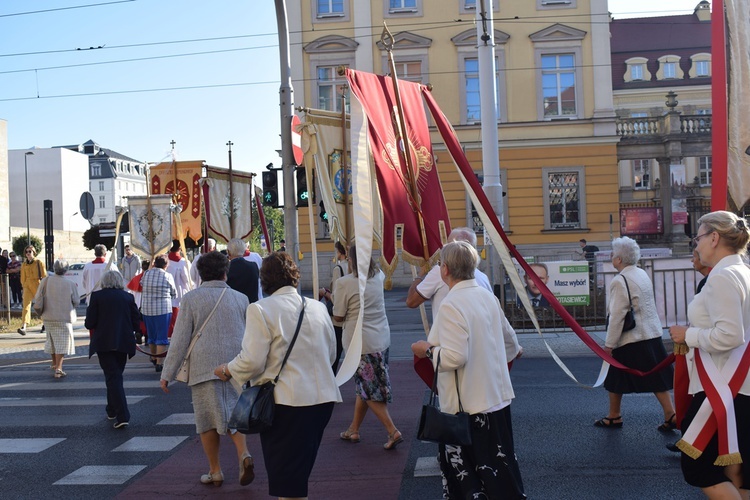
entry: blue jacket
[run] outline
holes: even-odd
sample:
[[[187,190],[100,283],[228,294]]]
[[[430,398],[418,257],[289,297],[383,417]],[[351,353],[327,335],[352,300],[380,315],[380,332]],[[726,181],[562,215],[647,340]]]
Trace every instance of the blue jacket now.
[[[131,359],[135,354],[136,346],[134,332],[139,329],[140,321],[140,315],[133,296],[129,293],[119,289],[107,288],[92,293],[86,314],[85,327],[92,331],[89,349],[89,358],[96,352],[114,351],[126,353]]]

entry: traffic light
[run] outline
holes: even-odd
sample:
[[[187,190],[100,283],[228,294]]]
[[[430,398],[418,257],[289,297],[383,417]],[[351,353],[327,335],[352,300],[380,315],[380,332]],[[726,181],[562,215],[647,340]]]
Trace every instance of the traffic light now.
[[[328,215],[325,209],[324,203],[322,199],[319,203],[319,216],[322,222],[328,223]]]
[[[277,208],[278,206],[278,175],[277,170],[262,171],[263,197],[262,205]]]
[[[308,200],[311,195],[307,185],[306,172],[304,167],[297,167],[295,171],[296,179],[296,206],[299,208],[308,206]]]

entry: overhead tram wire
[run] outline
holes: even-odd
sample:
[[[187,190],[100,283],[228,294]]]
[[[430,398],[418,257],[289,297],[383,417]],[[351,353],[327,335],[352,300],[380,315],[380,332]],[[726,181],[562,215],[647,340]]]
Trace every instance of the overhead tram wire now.
[[[141,43],[137,44],[109,45],[86,48],[58,49],[42,51],[0,54],[0,58],[5,57],[16,57],[59,53],[88,51],[92,49],[99,50],[133,48],[186,43],[194,43],[269,36],[278,36],[274,31],[269,33],[249,34],[227,36]],[[554,16],[550,15],[494,18],[493,20],[498,23],[509,22],[527,24],[539,23],[552,19],[562,23],[587,25],[596,24],[609,24],[609,21],[566,21],[565,18],[582,17],[591,17],[591,14],[567,14]],[[466,19],[458,18],[444,21],[411,22],[403,24],[391,24],[394,30],[404,28],[411,32],[443,28],[459,24],[472,24],[476,22],[474,18]],[[341,28],[333,27],[315,28],[307,30],[290,31],[290,34],[325,33],[330,32],[341,32]],[[351,31],[369,28],[374,31],[370,38],[379,37],[380,25],[373,25],[366,27],[360,27],[356,26],[346,29]],[[661,22],[660,25],[683,25],[687,23],[675,22]],[[631,12],[626,14],[647,14],[651,12]],[[666,13],[678,11],[658,11]],[[420,28],[412,28],[415,26],[427,26]],[[645,21],[641,24],[653,24]],[[136,0],[120,0],[130,2]],[[651,18],[636,18],[647,20]]]
[[[93,4],[89,4],[76,6],[62,7],[39,10],[14,13],[6,14],[0,14],[0,18],[13,17],[18,16],[52,12],[94,7],[104,6],[123,3],[129,3],[137,1],[135,0],[117,0],[115,1],[105,2]]]

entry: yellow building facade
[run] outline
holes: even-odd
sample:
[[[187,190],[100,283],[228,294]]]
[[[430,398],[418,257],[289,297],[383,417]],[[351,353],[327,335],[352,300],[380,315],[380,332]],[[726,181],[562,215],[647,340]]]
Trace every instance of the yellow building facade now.
[[[618,236],[618,168],[612,96],[608,16],[606,2],[597,0],[503,0],[493,6],[500,170],[504,196],[504,225],[512,241],[527,256],[573,256],[580,238],[606,248],[611,236],[610,215],[615,219],[614,236]],[[302,0],[288,3],[292,70],[296,106],[341,110],[340,92],[347,82],[335,72],[338,65],[379,74],[388,74],[387,54],[380,40],[384,21],[395,38],[394,53],[398,77],[431,85],[434,97],[454,127],[476,174],[483,174],[477,43],[484,43],[477,36],[476,8],[482,3],[471,0]],[[458,175],[437,131],[433,129],[433,146],[452,226],[473,226],[472,209]],[[299,209],[301,252],[309,252],[312,235],[307,224],[307,209]],[[317,230],[321,251],[333,249]]]

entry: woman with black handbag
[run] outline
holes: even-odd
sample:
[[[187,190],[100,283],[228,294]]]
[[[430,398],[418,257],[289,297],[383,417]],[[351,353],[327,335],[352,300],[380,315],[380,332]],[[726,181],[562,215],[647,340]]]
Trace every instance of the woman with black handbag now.
[[[632,238],[622,237],[612,241],[612,264],[619,273],[612,279],[609,288],[607,336],[604,349],[615,359],[627,367],[647,372],[666,358],[667,354],[662,341],[662,328],[657,312],[652,283],[647,273],[636,265],[640,259],[640,248]],[[671,365],[655,373],[644,377],[631,374],[610,366],[603,386],[609,393],[609,413],[604,417],[595,421],[594,426],[617,430],[623,427],[621,404],[623,394],[653,392],[662,407],[665,421],[656,428],[661,432],[672,432],[676,427],[676,417],[670,394],[673,384],[673,370]]]
[[[453,499],[481,498],[521,499],[526,497],[516,457],[512,429],[510,407],[514,394],[509,375],[502,331],[503,325],[507,324],[498,299],[489,291],[477,284],[474,274],[479,257],[474,247],[465,241],[455,241],[445,245],[441,252],[441,276],[450,289],[442,302],[427,340],[414,343],[411,350],[419,358],[430,358],[437,371],[437,384],[440,396],[440,411],[448,414],[468,413],[471,417],[471,445],[465,446],[443,442],[439,443],[439,463],[443,477],[444,497]]]
[[[251,386],[259,386],[278,378],[273,391],[275,406],[272,425],[259,433],[265,465],[268,475],[269,495],[286,498],[307,498],[309,479],[323,434],[333,412],[334,403],[342,401],[331,367],[336,354],[336,342],[332,323],[324,304],[311,300],[304,301],[297,291],[300,273],[292,258],[284,252],[275,252],[264,258],[260,273],[264,298],[247,307],[245,332],[241,351],[231,362],[216,367],[215,374],[222,380],[233,379],[239,386],[249,381]]]

